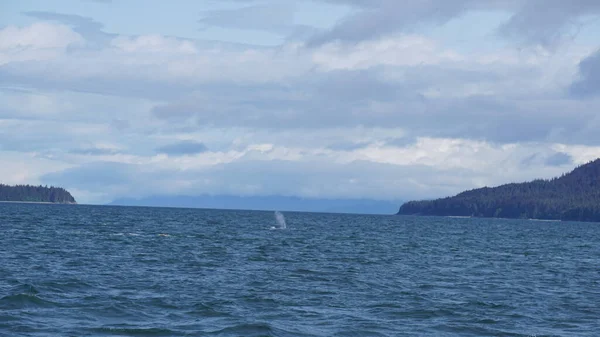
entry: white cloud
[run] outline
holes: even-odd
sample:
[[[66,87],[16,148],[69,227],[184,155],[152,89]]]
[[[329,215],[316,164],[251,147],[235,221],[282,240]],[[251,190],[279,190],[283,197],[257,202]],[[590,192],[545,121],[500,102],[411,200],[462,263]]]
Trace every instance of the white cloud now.
[[[70,102],[61,100],[55,95],[37,92],[4,92],[0,91],[0,98],[3,102],[4,106],[0,108],[0,115],[5,117],[10,116],[16,118],[33,118],[37,117],[42,118],[59,116],[63,114],[71,112],[75,107]]]
[[[67,26],[60,24],[56,24],[44,22],[39,22],[23,28],[12,26],[5,27],[0,32],[0,50],[23,49],[44,49],[65,48],[72,44],[84,42],[79,34],[75,33]]]
[[[92,48],[68,26],[41,22],[27,27],[6,27],[0,31],[0,96],[5,104],[0,110],[0,160],[12,163],[1,171],[8,183],[29,182],[57,183],[75,191],[80,202],[105,202],[117,196],[140,196],[159,193],[182,194],[188,193],[277,194],[328,197],[365,197],[389,199],[433,197],[455,193],[467,188],[555,176],[600,155],[597,111],[600,101],[574,99],[565,94],[578,73],[578,64],[597,47],[578,44],[551,52],[543,48],[516,50],[508,46],[465,52],[419,33],[401,34],[395,31],[353,43],[326,42],[309,48],[298,42],[271,48],[196,41],[158,35],[113,36]],[[194,143],[195,148],[181,150],[177,145]]]
[[[0,156],[2,163],[0,166],[0,177],[2,177],[0,183],[7,184],[35,184],[42,183],[41,178],[43,175],[68,169],[72,166],[64,162],[40,157],[35,153],[28,153],[9,151],[4,151],[0,148]]]
[[[180,54],[196,54],[198,51],[194,44],[189,41],[166,37],[159,35],[144,35],[135,37],[119,36],[113,39],[110,44],[119,50],[129,53],[166,53],[175,55]]]
[[[365,1],[359,0],[328,0],[328,2],[354,5],[357,9],[329,30],[315,36],[311,42],[317,45],[335,41],[354,43],[377,38],[413,29],[420,26],[443,25],[468,13],[480,11],[491,11],[509,13],[509,19],[496,28],[498,35],[526,45],[540,45],[546,48],[552,48],[559,43],[573,38],[589,18],[596,19],[600,14],[600,4],[595,0],[564,1],[560,0],[500,0],[490,1],[456,0],[401,1],[391,0]],[[482,25],[473,25],[472,29],[479,29]]]
[[[596,159],[600,158],[600,146],[571,145],[559,144],[555,144],[551,146],[555,151],[569,154],[572,157],[575,164],[580,165],[587,163]]]
[[[454,162],[448,163],[439,159],[438,153],[424,150],[423,146],[407,149],[396,149],[396,154],[419,157],[413,163],[401,164],[391,164],[371,153],[356,152],[351,154],[356,160],[350,160],[343,154],[321,150],[275,147],[266,152],[267,146],[258,144],[250,147],[243,153],[206,153],[171,160],[165,156],[142,160],[133,163],[113,164],[102,163],[86,165],[43,177],[44,182],[59,183],[82,191],[117,196],[163,194],[191,194],[199,192],[212,194],[257,195],[283,194],[310,197],[330,197],[334,198],[363,197],[382,199],[426,198],[457,193],[464,189],[526,180],[540,177],[551,178],[569,170],[573,164],[569,163],[559,166],[522,166],[522,162],[534,153],[544,153],[543,158],[555,153],[539,145],[494,147],[482,144],[482,150],[469,154],[453,154]],[[445,140],[450,149],[462,141]],[[83,202],[98,202],[92,198]],[[229,160],[213,161],[220,157]],[[97,177],[92,182],[89,176]],[[293,155],[302,152],[301,156]]]
[[[96,157],[59,174],[46,175],[43,182],[66,185],[80,191],[88,191],[91,199],[82,199],[83,202],[97,202],[105,200],[91,198],[94,193],[100,196],[141,196],[155,194],[188,194],[201,193],[245,195],[266,195],[279,194],[312,197],[316,196],[337,198],[362,197],[393,200],[418,197],[423,198],[454,194],[464,189],[530,180],[536,178],[552,178],[570,170],[575,165],[600,154],[600,147],[587,147],[532,143],[501,145],[469,140],[424,138],[405,146],[385,145],[386,134],[364,138],[372,141],[370,145],[352,150],[332,150],[327,147],[334,139],[319,146],[298,141],[283,145],[267,142],[270,135],[250,135],[245,141],[249,144],[240,150],[211,151],[175,157],[164,155],[105,155]],[[564,161],[550,165],[545,164],[558,152],[572,156],[574,162]],[[289,138],[302,138],[301,132],[287,131]],[[278,139],[278,134],[272,134],[270,139]],[[89,175],[96,177],[93,181],[88,180]]]
[[[329,43],[315,49],[312,56],[314,63],[326,70],[337,70],[344,69],[349,70],[366,69],[378,66],[409,66],[430,65],[461,61],[464,57],[451,50],[445,50],[436,44],[434,40],[418,35],[397,35],[374,40],[365,41],[352,45],[337,43]]]
[[[12,62],[33,61],[40,61],[55,58],[63,54],[66,48],[72,45],[79,45],[84,42],[83,38],[78,34],[72,31],[68,26],[44,22],[38,22],[26,27],[9,26],[0,30],[0,65]]]

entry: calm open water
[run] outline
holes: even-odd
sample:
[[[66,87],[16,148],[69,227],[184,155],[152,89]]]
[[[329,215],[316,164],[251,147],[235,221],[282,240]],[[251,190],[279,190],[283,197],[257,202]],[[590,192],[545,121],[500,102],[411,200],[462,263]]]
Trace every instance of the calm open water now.
[[[0,335],[5,336],[600,336],[600,224],[497,220],[284,213],[287,223],[286,230],[271,230],[277,223],[273,212],[258,212],[87,206],[0,204]]]

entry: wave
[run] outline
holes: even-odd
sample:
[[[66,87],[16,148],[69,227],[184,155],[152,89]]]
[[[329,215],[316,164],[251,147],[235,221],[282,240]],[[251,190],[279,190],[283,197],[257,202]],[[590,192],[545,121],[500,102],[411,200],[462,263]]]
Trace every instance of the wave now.
[[[210,333],[211,335],[220,336],[275,336],[275,329],[270,325],[266,323],[244,323],[229,327]]]
[[[36,287],[31,284],[25,283],[21,283],[11,288],[8,292],[9,294],[0,298],[0,309],[5,310],[11,310],[29,308],[39,308],[57,306],[56,303],[43,299],[39,296],[40,292]]]
[[[94,328],[90,329],[93,333],[100,333],[112,335],[125,336],[172,336],[181,334],[176,331],[168,329],[160,328],[138,328],[130,327],[132,328],[120,327],[102,327],[98,328]]]
[[[192,310],[188,312],[188,314],[196,316],[209,317],[230,317],[231,315],[230,313],[222,311],[217,310],[214,306],[212,306],[209,304],[202,303],[198,303],[194,305]]]
[[[36,294],[19,293],[21,294],[17,294],[9,295],[0,298],[0,310],[12,310],[30,308],[43,308],[54,307],[58,306],[58,304],[41,298]]]

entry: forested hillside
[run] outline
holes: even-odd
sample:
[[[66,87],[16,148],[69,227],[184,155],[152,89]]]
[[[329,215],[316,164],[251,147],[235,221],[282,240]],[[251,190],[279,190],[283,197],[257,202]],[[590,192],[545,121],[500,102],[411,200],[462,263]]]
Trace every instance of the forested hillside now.
[[[54,187],[40,186],[22,185],[12,186],[0,184],[0,201],[31,202],[69,203],[76,203],[76,202],[72,195],[66,190],[62,188]]]
[[[455,196],[429,201],[414,201],[408,202],[401,206],[398,214],[407,215],[469,216],[482,217],[523,218],[555,220],[594,221],[600,221],[600,159],[578,167],[571,172],[550,180],[537,180],[525,183],[514,183],[492,188],[486,187],[463,192]]]

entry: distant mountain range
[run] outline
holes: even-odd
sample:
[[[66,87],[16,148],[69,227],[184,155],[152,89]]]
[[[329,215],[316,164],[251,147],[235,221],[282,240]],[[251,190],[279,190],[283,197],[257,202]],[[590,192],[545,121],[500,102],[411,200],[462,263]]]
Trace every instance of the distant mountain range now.
[[[58,187],[37,186],[27,185],[19,185],[13,186],[0,184],[0,202],[27,202],[50,203],[54,203],[75,204],[76,202],[72,195],[65,189]]]
[[[363,199],[325,199],[279,196],[252,196],[248,197],[234,196],[213,196],[205,195],[203,196],[154,196],[137,199],[125,198],[115,200],[108,205],[133,206],[170,207],[224,209],[257,210],[280,211],[317,212],[334,213],[375,214],[392,214],[396,213],[399,201],[382,201]]]
[[[405,215],[467,216],[480,217],[519,218],[552,220],[591,221],[600,222],[600,159],[578,167],[571,172],[550,180],[537,180],[525,183],[512,183],[493,188],[486,187],[463,192],[455,196],[429,201],[411,201],[404,204],[400,207],[398,214]]]

